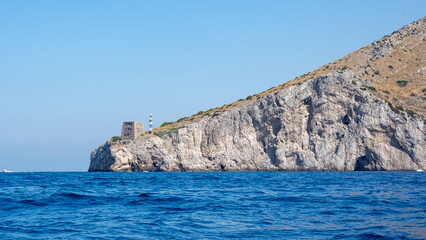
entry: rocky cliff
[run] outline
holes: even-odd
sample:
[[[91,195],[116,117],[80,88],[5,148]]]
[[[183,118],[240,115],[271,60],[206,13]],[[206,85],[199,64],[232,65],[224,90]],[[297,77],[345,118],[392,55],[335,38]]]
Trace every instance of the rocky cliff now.
[[[283,170],[294,171],[306,170],[311,171],[393,170],[411,170],[417,168],[426,168],[426,136],[424,114],[425,101],[421,91],[426,90],[425,75],[425,17],[385,37],[388,42],[371,44],[335,62],[322,67],[293,81],[240,101],[193,116],[156,130],[153,134],[146,134],[133,141],[108,141],[92,152],[89,171],[279,171]],[[403,87],[408,86],[405,91],[416,92],[416,96],[401,97],[402,106],[397,106],[389,96],[395,93],[390,90],[401,88],[401,84],[388,81],[402,72],[410,78]],[[412,54],[396,55],[400,46],[411,50]],[[387,62],[398,61],[391,67]],[[411,108],[415,108],[419,113],[414,112]],[[413,56],[419,56],[414,61]]]

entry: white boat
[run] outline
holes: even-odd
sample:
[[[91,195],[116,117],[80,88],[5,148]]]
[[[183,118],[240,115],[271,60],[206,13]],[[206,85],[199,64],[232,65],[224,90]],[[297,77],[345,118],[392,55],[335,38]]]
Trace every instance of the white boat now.
[[[12,172],[5,169],[3,171],[4,173],[8,172]]]
[[[415,169],[416,172],[424,172],[424,170],[422,169]]]

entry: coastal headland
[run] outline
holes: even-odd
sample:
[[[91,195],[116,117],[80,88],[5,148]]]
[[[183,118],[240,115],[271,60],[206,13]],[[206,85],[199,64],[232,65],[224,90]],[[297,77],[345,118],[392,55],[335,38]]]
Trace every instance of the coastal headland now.
[[[426,41],[425,37],[426,25],[426,16],[384,37],[335,61],[285,83],[258,94],[253,95],[229,104],[195,114],[172,123],[166,123],[149,133],[141,133],[131,139],[112,138],[91,152],[90,171],[278,171],[343,171],[366,170],[409,170],[426,168],[426,133],[425,129],[426,107]]]

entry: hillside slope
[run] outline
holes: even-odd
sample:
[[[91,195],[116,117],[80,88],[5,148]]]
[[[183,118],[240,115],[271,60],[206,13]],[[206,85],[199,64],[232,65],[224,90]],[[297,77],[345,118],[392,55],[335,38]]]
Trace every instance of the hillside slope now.
[[[279,86],[267,90],[263,92],[220,107],[200,112],[190,117],[182,118],[176,122],[168,124],[155,130],[160,131],[180,126],[184,123],[189,123],[202,117],[228,110],[241,105],[248,101],[256,100],[266,95],[280,91],[296,84],[302,83],[320,76],[324,76],[331,73],[350,70],[354,73],[353,80],[356,85],[363,86],[372,87],[376,90],[372,93],[378,97],[391,103],[394,108],[402,109],[410,113],[419,115],[426,119],[426,34],[426,17],[425,17],[405,26],[389,35],[385,36],[381,39],[351,53],[333,62],[325,65],[311,72],[305,74]]]
[[[425,78],[425,41],[426,18],[422,18],[385,37],[342,58],[294,80],[243,100],[203,112],[156,129],[154,135],[147,134],[138,138],[134,141],[108,141],[92,152],[89,171],[217,171],[342,170],[409,170],[417,168],[426,168],[426,133],[424,128],[426,83]]]

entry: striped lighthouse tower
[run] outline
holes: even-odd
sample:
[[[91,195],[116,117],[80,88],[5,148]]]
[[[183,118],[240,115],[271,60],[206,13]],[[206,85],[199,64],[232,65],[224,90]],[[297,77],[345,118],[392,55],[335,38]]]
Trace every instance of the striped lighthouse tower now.
[[[152,114],[151,112],[149,122],[149,131],[152,131],[153,129]]]

